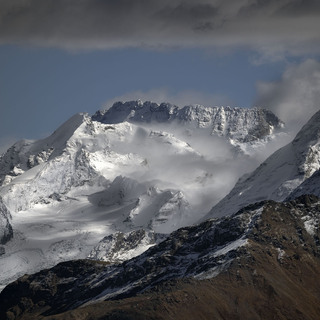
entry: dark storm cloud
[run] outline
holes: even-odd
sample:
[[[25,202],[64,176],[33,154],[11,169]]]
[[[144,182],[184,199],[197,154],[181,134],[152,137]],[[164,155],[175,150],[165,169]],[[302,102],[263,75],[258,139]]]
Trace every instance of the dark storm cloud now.
[[[259,50],[269,57],[279,57],[279,52],[287,52],[297,54],[320,51],[320,36],[319,1],[307,0],[237,0],[233,1],[211,0],[191,0],[187,1],[175,0],[116,0],[1,0],[0,5],[0,43],[34,44],[41,46],[55,46],[70,49],[87,49],[129,47],[153,47],[158,48],[180,46],[202,46],[222,48],[245,46],[254,49]]]
[[[318,15],[320,10],[320,2],[317,0],[299,0],[297,1],[290,1],[278,10],[277,13],[285,16],[289,16],[293,17]]]
[[[173,5],[169,5],[165,7],[159,11],[155,13],[154,17],[158,20],[162,21],[169,26],[175,25],[177,28],[182,27],[188,29],[197,29],[200,24],[205,25],[207,24],[212,25],[212,21],[218,13],[218,9],[210,4],[206,4],[196,3],[197,4],[181,2],[175,5],[173,1]]]
[[[247,1],[247,4],[244,4],[239,11],[239,14],[264,14],[270,16],[276,16],[278,15],[292,17],[304,16],[316,14],[319,14],[320,4],[318,0],[258,0],[253,1]]]

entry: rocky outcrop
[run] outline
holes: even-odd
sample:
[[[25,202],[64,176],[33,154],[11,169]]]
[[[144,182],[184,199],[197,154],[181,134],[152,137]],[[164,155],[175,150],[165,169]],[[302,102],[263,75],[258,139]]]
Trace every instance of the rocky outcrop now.
[[[12,227],[10,223],[11,217],[11,215],[9,211],[3,202],[1,196],[0,199],[0,244],[4,244],[10,240],[13,236],[13,232]],[[1,252],[0,254],[1,256]]]
[[[175,122],[181,123],[198,128],[209,128],[212,135],[223,136],[234,140],[238,142],[249,142],[264,138],[269,135],[274,131],[283,127],[283,122],[279,119],[272,112],[265,109],[256,108],[222,107],[206,107],[201,105],[187,106],[180,108],[169,103],[164,103],[158,104],[153,102],[147,101],[143,103],[139,100],[135,101],[121,102],[115,103],[111,108],[105,111],[98,111],[93,117],[94,120],[108,124],[119,123],[124,121],[128,121],[134,123],[148,123],[152,122],[169,124]]]
[[[103,238],[95,248],[91,252],[88,258],[94,260],[99,260],[108,262],[113,263],[119,263],[139,255],[149,248],[160,242],[165,239],[168,235],[154,233],[153,231],[147,231],[143,229],[137,229],[127,233],[119,232],[114,233]]]

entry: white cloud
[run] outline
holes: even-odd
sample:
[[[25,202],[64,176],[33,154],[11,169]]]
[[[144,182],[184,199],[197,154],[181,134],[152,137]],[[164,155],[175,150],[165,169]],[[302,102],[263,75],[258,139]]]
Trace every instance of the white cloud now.
[[[320,109],[320,64],[317,60],[309,59],[299,64],[289,65],[279,81],[271,82],[260,82],[257,86],[258,96],[256,102],[257,105],[266,107],[271,110],[291,128],[295,133],[300,129],[302,125],[306,123],[312,115]]]

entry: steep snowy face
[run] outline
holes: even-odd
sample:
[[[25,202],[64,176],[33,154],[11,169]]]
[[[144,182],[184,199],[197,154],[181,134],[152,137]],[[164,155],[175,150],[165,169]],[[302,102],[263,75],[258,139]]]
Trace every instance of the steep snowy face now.
[[[235,142],[240,142],[242,143],[249,142],[264,138],[274,132],[274,130],[283,128],[283,123],[271,112],[264,109],[254,108],[250,109],[244,108],[218,107],[211,108],[200,105],[188,106],[181,108],[168,103],[157,104],[152,102],[143,102],[139,101],[119,102],[115,103],[111,108],[105,111],[99,111],[93,117],[93,119],[104,123],[117,123],[127,121],[134,123],[139,123],[143,122],[148,123],[153,122],[164,123],[168,124],[174,122],[182,123],[186,126],[193,128],[205,128],[209,129],[210,134],[227,137]]]
[[[0,185],[7,184],[11,182],[15,177],[20,175],[24,172],[57,156],[61,155],[66,146],[67,141],[72,137],[75,131],[83,122],[88,116],[84,114],[76,114],[67,121],[61,126],[49,137],[38,141],[24,140],[18,142],[11,147],[5,154],[0,157]]]
[[[88,116],[79,114],[73,117],[48,138],[43,140],[15,145],[5,154],[2,160],[6,163],[9,156],[13,158],[15,168],[19,168],[19,171],[11,172],[15,170],[8,171],[5,166],[1,173],[4,177],[1,192],[3,196],[3,200],[10,209],[15,212],[25,210],[43,201],[54,193],[61,194],[68,192],[72,186],[77,186],[94,177],[95,173],[94,169],[89,165],[88,156],[88,151],[81,147],[84,142],[82,140],[88,132],[90,120]]]
[[[310,178],[308,185],[313,184],[317,178],[316,174],[311,180],[310,176],[320,169],[320,112],[319,110],[300,131],[291,143],[280,149],[273,154],[265,161],[253,172],[242,177],[228,195],[219,202],[211,211],[207,216],[221,216],[233,213],[248,204],[263,200],[272,200],[281,201],[287,198],[297,188],[296,194],[297,196],[313,190],[303,190],[307,186],[302,184],[306,179]],[[301,187],[298,193],[299,185]]]
[[[244,143],[262,139],[275,131],[283,127],[283,123],[271,112],[265,109],[253,108],[252,109],[244,108],[218,107],[210,108],[199,105],[194,106],[187,106],[177,111],[176,119],[180,121],[182,120],[186,122],[195,123],[200,128],[211,128],[211,134],[229,138],[233,143],[237,142]]]

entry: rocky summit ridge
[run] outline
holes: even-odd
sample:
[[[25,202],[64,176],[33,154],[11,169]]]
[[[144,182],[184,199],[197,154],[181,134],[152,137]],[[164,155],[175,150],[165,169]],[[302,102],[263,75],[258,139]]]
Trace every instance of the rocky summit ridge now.
[[[269,135],[275,131],[283,128],[284,124],[280,119],[269,110],[261,108],[219,107],[207,107],[200,105],[192,105],[181,107],[168,103],[164,103],[158,104],[154,102],[137,100],[137,101],[120,102],[114,103],[112,107],[106,110],[98,111],[93,117],[94,120],[109,124],[127,121],[134,123],[176,123],[188,125],[198,128],[209,129],[212,135],[224,136],[238,142],[248,142],[263,138]]]

